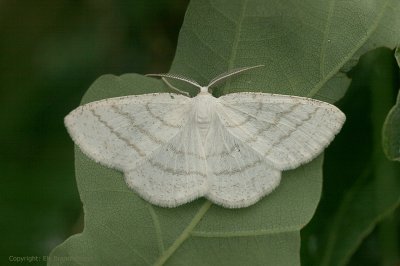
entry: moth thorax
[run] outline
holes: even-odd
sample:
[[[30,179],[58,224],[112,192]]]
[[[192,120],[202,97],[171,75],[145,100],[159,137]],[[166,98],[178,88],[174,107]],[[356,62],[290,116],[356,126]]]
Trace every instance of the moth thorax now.
[[[212,117],[213,117],[214,99],[211,95],[200,95],[202,96],[198,96],[198,100],[196,104],[196,110],[195,115],[196,125],[198,128],[204,140],[211,125]]]
[[[204,86],[200,87],[200,93],[208,93],[208,87],[207,86]]]
[[[201,127],[207,127],[207,129],[210,125],[212,113],[209,106],[204,105],[203,108],[198,108],[196,114],[196,120],[197,124]],[[201,107],[200,105],[199,107]]]

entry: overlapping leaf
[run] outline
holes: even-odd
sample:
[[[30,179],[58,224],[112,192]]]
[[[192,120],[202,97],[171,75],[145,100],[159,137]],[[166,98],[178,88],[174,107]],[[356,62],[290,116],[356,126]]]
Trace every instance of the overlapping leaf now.
[[[341,105],[348,116],[347,123],[342,131],[342,135],[326,154],[328,160],[325,164],[324,189],[324,197],[313,220],[302,234],[303,238],[302,257],[304,265],[346,265],[364,240],[372,231],[378,225],[386,218],[400,205],[400,164],[389,161],[384,155],[381,143],[382,137],[382,127],[386,115],[392,104],[393,98],[393,88],[396,84],[397,74],[397,69],[394,63],[392,51],[388,49],[377,49],[363,58],[355,71],[353,81],[348,93]],[[391,251],[386,247],[381,247],[377,242],[374,251],[377,257],[393,260],[386,252],[395,254],[398,250]],[[371,251],[366,250],[363,254],[363,260],[353,265],[375,265],[366,258]]]
[[[383,132],[383,147],[386,155],[389,159],[394,160],[400,161],[400,91],[397,96],[397,100],[395,105],[393,106],[385,120]],[[398,66],[400,67],[400,49],[397,47],[395,54]]]

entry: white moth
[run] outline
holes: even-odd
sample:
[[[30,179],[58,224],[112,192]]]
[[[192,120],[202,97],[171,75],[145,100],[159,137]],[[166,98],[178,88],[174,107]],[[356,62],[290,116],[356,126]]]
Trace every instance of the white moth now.
[[[279,185],[282,171],[293,169],[310,161],[324,150],[341,128],[345,120],[345,115],[333,105],[313,99],[293,96],[250,92],[234,93],[215,98],[208,92],[209,88],[221,80],[254,67],[245,67],[228,72],[215,78],[206,86],[201,86],[195,81],[179,76],[168,74],[156,75],[186,81],[199,88],[199,93],[194,98],[172,93],[158,93],[111,98],[89,103],[74,109],[65,119],[65,124],[73,140],[86,155],[101,164],[122,171],[129,186],[150,203],[164,207],[175,207],[203,196],[215,203],[228,208],[238,208],[252,205]]]

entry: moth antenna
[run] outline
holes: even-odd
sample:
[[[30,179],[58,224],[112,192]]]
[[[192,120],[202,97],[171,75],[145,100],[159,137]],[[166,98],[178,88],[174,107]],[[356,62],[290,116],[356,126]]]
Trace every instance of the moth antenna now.
[[[165,77],[163,77],[161,78],[166,85],[173,90],[177,91],[179,93],[184,95],[188,97],[190,97],[190,94],[188,92],[184,91],[181,90],[177,88],[170,83],[169,83]]]
[[[164,74],[146,74],[146,76],[150,76],[161,77],[174,79],[182,81],[190,84],[199,88],[200,89],[203,87],[195,81],[185,77],[179,75],[166,73]]]
[[[209,88],[219,82],[227,78],[242,72],[252,69],[260,67],[264,67],[264,65],[257,65],[255,66],[245,67],[233,69],[224,73],[223,73],[212,79],[208,85],[206,86]]]

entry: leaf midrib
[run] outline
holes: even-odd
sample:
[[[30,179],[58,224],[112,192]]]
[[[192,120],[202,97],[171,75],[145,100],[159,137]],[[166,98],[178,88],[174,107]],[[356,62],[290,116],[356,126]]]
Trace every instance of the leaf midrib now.
[[[193,230],[204,216],[212,205],[211,201],[207,200],[201,207],[188,225],[170,247],[163,253],[162,254],[154,264],[155,266],[163,265],[173,254],[182,244],[191,234]]]

